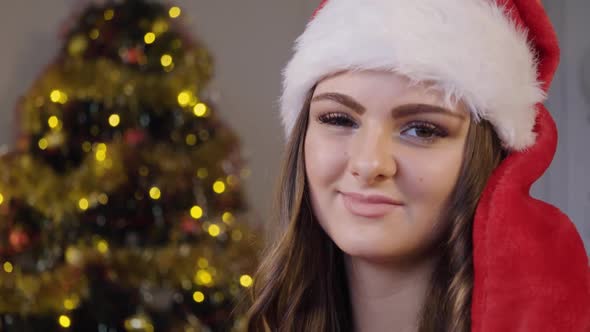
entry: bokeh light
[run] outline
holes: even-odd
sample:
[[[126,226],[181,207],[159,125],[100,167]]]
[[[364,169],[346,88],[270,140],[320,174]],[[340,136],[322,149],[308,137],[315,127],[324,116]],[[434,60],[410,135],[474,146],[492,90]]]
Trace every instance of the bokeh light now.
[[[169,11],[169,15],[171,18],[175,18],[179,17],[181,13],[181,9],[179,7],[175,6],[172,6]]]

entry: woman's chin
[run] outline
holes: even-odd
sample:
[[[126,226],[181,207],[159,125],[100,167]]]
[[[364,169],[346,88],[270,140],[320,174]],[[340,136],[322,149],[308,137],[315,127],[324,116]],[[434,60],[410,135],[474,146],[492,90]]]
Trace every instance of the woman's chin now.
[[[335,243],[343,253],[352,258],[357,258],[368,262],[381,264],[402,263],[410,260],[415,259],[419,256],[420,248],[409,242],[400,243],[402,242],[390,237],[388,239],[365,237],[356,237],[335,237]]]
[[[404,253],[398,248],[392,248],[391,243],[385,244],[378,241],[371,241],[367,239],[354,239],[354,241],[340,241],[335,244],[340,248],[342,252],[351,257],[365,260],[373,262],[387,262],[395,259]]]

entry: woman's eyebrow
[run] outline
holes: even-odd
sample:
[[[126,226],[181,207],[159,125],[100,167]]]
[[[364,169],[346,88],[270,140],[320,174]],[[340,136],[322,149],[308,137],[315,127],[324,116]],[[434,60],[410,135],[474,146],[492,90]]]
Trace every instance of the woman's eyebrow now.
[[[392,118],[402,118],[427,113],[441,114],[463,119],[465,116],[460,112],[454,112],[446,108],[437,105],[417,103],[410,104],[406,104],[398,106],[392,109]],[[352,97],[344,94],[332,92],[325,93],[322,93],[312,98],[311,102],[325,100],[334,101],[347,107],[361,115],[366,111],[365,107],[363,106]]]
[[[415,104],[406,104],[396,107],[392,109],[392,114],[393,118],[400,118],[423,114],[427,113],[436,114],[441,114],[453,117],[460,119],[464,119],[465,115],[460,112],[454,112],[446,108],[440,106],[429,104],[425,104],[417,103]]]
[[[339,93],[330,92],[326,93],[322,93],[312,98],[311,102],[323,100],[328,100],[336,102],[345,106],[351,109],[357,113],[361,115],[365,112],[365,108],[358,102],[351,97],[347,95]]]

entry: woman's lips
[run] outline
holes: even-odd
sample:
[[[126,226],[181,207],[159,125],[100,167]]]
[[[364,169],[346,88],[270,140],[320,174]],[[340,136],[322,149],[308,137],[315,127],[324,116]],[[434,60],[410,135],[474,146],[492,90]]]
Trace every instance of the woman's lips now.
[[[393,210],[403,205],[403,204],[383,195],[366,195],[358,193],[346,192],[341,192],[344,205],[348,211],[355,215],[368,218],[377,218],[385,216]]]

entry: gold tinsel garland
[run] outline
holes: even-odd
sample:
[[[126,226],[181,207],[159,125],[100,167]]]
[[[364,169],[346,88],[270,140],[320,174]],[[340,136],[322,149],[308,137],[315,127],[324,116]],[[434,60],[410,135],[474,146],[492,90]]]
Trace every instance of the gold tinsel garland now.
[[[98,204],[103,194],[111,192],[126,180],[124,170],[122,150],[123,146],[119,144],[104,144],[98,143],[93,147],[94,153],[87,155],[80,167],[64,175],[56,173],[52,168],[28,154],[18,153],[0,158],[0,167],[3,171],[0,175],[0,193],[7,202],[13,198],[21,199],[55,222],[59,222],[67,215],[72,215],[80,210]]]
[[[34,158],[30,154],[18,153],[0,158],[0,169],[6,170],[0,174],[0,193],[5,201],[15,198],[24,200],[55,222],[59,222],[64,217],[93,207],[99,204],[106,204],[109,194],[114,191],[127,180],[124,156],[137,153],[137,148],[126,146],[123,142],[114,142],[109,144],[99,143],[95,144],[80,166],[66,174],[59,174],[43,162]],[[157,144],[145,150],[139,150],[139,157],[144,164],[162,171],[157,177],[152,176],[151,180],[163,192],[172,192],[178,188],[178,178],[191,177],[200,178],[206,186],[211,188],[215,181],[220,181],[230,190],[238,190],[242,179],[246,174],[241,167],[234,169],[235,174],[227,173],[219,167],[218,161],[232,157],[231,151],[226,151],[220,147],[236,145],[235,138],[228,130],[218,132],[217,140],[186,150],[181,150],[168,144]],[[199,176],[199,170],[206,170],[204,175]]]
[[[246,222],[246,215],[234,216],[228,223],[227,218],[219,218],[217,222],[213,220],[201,223],[204,230],[212,224],[225,224],[224,232],[228,232],[229,238],[222,255],[211,249],[218,245],[213,235],[203,232],[209,239],[204,236],[200,243],[175,243],[160,247],[138,248],[110,248],[108,242],[99,237],[94,237],[91,242],[72,245],[65,249],[65,264],[37,274],[33,274],[21,271],[16,266],[0,270],[0,311],[7,313],[33,314],[50,312],[59,313],[73,311],[88,295],[88,281],[83,271],[86,266],[97,264],[109,268],[109,277],[118,284],[137,289],[141,287],[180,289],[185,291],[200,292],[204,298],[196,301],[203,301],[210,296],[214,296],[216,301],[225,300],[219,297],[231,296],[237,301],[241,288],[249,288],[252,283],[252,276],[241,273],[251,265],[251,257],[255,257],[259,245],[254,240],[253,233],[238,224]],[[220,293],[217,289],[228,289],[230,294]]]
[[[62,63],[55,63],[48,67],[42,77],[36,82],[22,102],[22,116],[23,134],[38,134],[42,132],[45,120],[40,109],[45,108],[47,113],[63,118],[64,105],[70,100],[89,100],[102,102],[109,109],[116,105],[125,105],[132,112],[137,112],[141,106],[150,105],[156,105],[160,108],[165,109],[181,106],[192,110],[199,102],[197,95],[209,81],[212,73],[212,64],[209,56],[205,51],[201,50],[187,53],[185,61],[165,76],[157,73],[144,73],[103,58],[88,60],[69,58]]]

